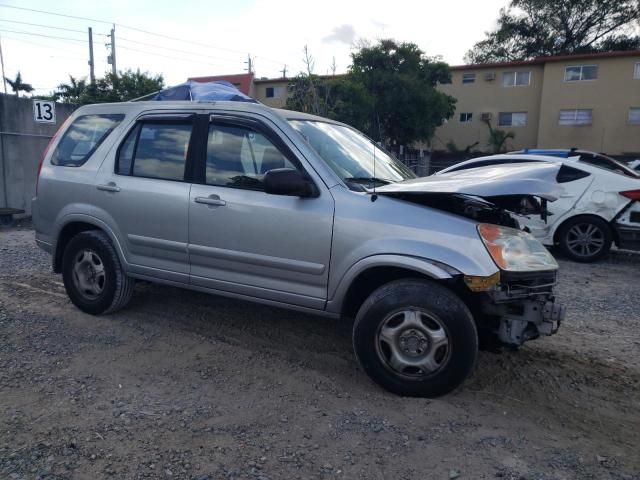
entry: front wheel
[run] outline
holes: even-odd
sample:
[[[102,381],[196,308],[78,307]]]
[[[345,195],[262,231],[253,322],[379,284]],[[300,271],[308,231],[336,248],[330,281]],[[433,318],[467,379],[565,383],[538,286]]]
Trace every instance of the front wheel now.
[[[576,217],[566,222],[560,229],[558,236],[561,251],[567,257],[574,261],[586,263],[597,261],[609,252],[612,242],[612,235],[610,227],[605,221],[595,217]]]
[[[411,279],[389,282],[372,293],[359,310],[354,324],[353,339],[355,353],[362,367],[372,380],[391,392],[404,396],[435,397],[448,393],[460,385],[473,369],[478,351],[478,336],[474,320],[466,305],[450,290],[432,281]]]

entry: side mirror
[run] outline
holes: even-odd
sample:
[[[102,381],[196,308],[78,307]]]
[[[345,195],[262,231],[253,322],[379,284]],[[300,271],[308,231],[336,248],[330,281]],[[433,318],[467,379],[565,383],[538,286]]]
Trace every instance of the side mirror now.
[[[310,181],[306,180],[298,170],[290,168],[280,168],[267,171],[263,180],[265,192],[269,194],[305,197],[315,196],[316,192],[315,186]]]

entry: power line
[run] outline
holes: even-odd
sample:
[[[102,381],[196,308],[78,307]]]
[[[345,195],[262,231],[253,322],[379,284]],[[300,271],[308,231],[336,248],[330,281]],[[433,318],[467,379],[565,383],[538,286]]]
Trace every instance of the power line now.
[[[171,59],[193,63],[200,63],[208,65],[217,66],[216,64],[208,62],[204,62],[197,59],[190,59],[166,55],[158,53],[147,51],[149,50],[142,50],[129,47],[125,46],[119,46],[118,48],[136,52],[141,53],[158,56]]]
[[[87,40],[73,39],[75,38],[65,37],[53,36],[49,35],[33,33],[31,32],[27,32],[11,30],[0,29],[1,32],[21,34],[28,35],[50,38],[68,41],[73,41],[78,42],[85,43],[89,42]]]
[[[235,59],[228,58],[222,57],[217,57],[190,51],[172,48],[150,43],[142,42],[118,36],[118,41],[124,41],[150,47],[159,48],[166,50],[174,51],[179,53],[183,53],[196,56],[200,56],[204,57],[218,60],[222,60],[235,61]]]
[[[69,50],[65,49],[61,49],[57,46],[47,45],[23,39],[10,36],[3,35],[2,39],[6,39],[36,46],[43,48],[64,52],[83,55],[77,51]],[[76,58],[81,58],[80,56]]]
[[[62,27],[58,27],[40,24],[13,20],[0,19],[0,22],[5,22],[16,23],[25,25],[34,26],[52,29],[58,30],[62,30],[71,32],[80,33],[85,33],[84,31],[75,29],[71,29]]]
[[[69,18],[82,20],[95,22],[100,23],[112,24],[112,22],[105,21],[101,20],[93,19],[85,17],[69,15],[58,13],[29,8],[10,5],[0,4],[0,7],[9,8],[19,10],[28,11],[52,15]]]
[[[9,5],[0,4],[1,7],[52,15],[69,18],[107,24],[114,24],[119,27],[167,39],[209,48],[228,51],[234,53],[245,54],[245,52],[238,50],[215,46],[214,45],[197,42],[150,31],[117,23],[80,16],[70,15],[47,11]],[[281,64],[286,62],[276,60],[261,56],[260,58],[274,63]]]

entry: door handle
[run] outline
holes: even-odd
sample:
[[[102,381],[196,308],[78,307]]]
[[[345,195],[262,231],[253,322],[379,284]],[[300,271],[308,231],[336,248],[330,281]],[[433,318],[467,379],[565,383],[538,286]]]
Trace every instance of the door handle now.
[[[121,189],[114,182],[110,182],[107,184],[101,185],[97,185],[97,189],[102,191],[113,192],[119,192]]]
[[[205,204],[211,206],[225,206],[227,202],[221,199],[217,195],[213,195],[209,197],[196,197],[195,200],[196,203]]]

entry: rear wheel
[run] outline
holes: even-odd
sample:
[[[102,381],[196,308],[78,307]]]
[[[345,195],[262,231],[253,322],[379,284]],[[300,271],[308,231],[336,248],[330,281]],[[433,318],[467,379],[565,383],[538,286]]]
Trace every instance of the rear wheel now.
[[[433,397],[445,394],[457,387],[472,371],[478,351],[478,336],[473,318],[466,306],[453,292],[434,282],[423,280],[406,279],[392,282],[374,291],[361,307],[354,324],[353,341],[356,355],[365,372],[377,383],[389,391],[405,396]]]
[[[113,312],[125,306],[129,301],[133,293],[134,279],[127,277],[121,265],[116,252],[106,234],[100,231],[87,231],[77,235],[70,240],[64,251],[62,269],[64,286],[70,299],[79,309],[87,313],[95,315]]]
[[[567,257],[575,261],[585,263],[597,261],[609,252],[612,242],[612,234],[609,225],[602,219],[595,217],[577,217],[567,221],[560,229],[558,237],[561,251]]]

